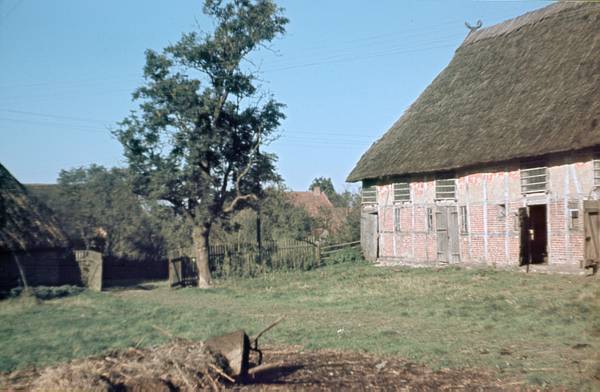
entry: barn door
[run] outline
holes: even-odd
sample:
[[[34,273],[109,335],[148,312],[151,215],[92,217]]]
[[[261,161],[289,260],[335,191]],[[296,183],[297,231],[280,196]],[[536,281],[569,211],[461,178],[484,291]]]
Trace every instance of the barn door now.
[[[437,260],[440,262],[460,262],[459,240],[458,211],[456,206],[438,206],[436,209],[436,226],[437,248]]]
[[[378,257],[378,213],[362,213],[361,218],[361,245],[365,259],[369,261],[376,261]]]
[[[597,269],[600,262],[600,201],[593,200],[584,201],[584,227],[585,233],[584,256],[584,268],[592,268]]]
[[[438,207],[435,214],[436,218],[436,226],[437,248],[437,260],[440,262],[449,262],[449,257],[448,253],[449,251],[449,245],[448,222],[448,211],[447,207]]]

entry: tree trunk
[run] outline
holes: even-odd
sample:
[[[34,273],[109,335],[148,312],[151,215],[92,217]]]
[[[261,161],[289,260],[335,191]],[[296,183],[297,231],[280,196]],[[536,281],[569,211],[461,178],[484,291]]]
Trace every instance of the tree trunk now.
[[[195,226],[193,232],[193,243],[198,273],[198,280],[197,285],[201,288],[209,288],[211,285],[211,278],[209,266],[209,243],[210,225],[202,225],[198,226]]]

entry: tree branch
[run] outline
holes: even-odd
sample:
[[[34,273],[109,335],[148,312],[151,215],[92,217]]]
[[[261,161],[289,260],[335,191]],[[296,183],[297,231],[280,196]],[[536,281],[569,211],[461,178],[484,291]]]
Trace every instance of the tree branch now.
[[[247,164],[237,177],[235,182],[236,192],[236,196],[229,206],[228,206],[222,210],[224,214],[230,213],[234,211],[236,206],[241,202],[247,200],[257,200],[257,196],[253,193],[242,195],[240,188],[240,183],[243,178],[250,170],[252,166],[254,156],[259,147],[261,139],[261,135],[260,131],[258,131],[256,144],[254,146],[250,154],[250,158]]]

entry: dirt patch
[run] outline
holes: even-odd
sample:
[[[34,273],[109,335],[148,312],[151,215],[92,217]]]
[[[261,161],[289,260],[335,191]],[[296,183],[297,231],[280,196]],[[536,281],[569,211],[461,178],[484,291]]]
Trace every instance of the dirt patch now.
[[[468,369],[443,369],[434,371],[424,366],[391,357],[383,357],[362,353],[342,352],[326,350],[314,351],[304,351],[299,347],[278,348],[270,346],[263,350],[265,363],[278,365],[243,384],[232,384],[219,371],[227,369],[221,359],[210,353],[202,343],[179,340],[166,345],[148,349],[132,348],[100,357],[76,360],[69,363],[38,370],[33,369],[0,374],[0,390],[33,390],[140,391],[144,390],[171,391],[214,390],[255,391],[302,390],[335,391],[340,390],[407,390],[414,391],[447,390],[523,390],[523,383],[500,382],[491,371]]]
[[[502,383],[494,377],[492,372],[480,370],[462,370],[444,369],[434,371],[427,367],[396,358],[376,356],[364,353],[344,352],[327,350],[311,351],[303,351],[299,348],[280,349],[272,347],[264,350],[265,363],[280,363],[284,365],[261,375],[255,380],[243,385],[230,387],[238,391],[308,390],[329,391],[348,390],[352,391],[375,390],[402,390],[419,391],[442,390],[509,390],[518,388],[516,384]]]

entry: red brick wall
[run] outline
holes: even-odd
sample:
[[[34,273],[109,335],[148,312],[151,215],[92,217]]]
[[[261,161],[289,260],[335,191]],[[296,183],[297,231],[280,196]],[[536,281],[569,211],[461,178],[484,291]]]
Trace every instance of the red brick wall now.
[[[520,237],[518,222],[518,209],[527,205],[542,204],[547,205],[548,255],[550,264],[578,264],[583,255],[583,221],[582,200],[588,198],[593,188],[593,167],[591,154],[566,158],[553,158],[547,161],[548,173],[548,188],[546,193],[524,196],[521,192],[519,164],[515,163],[496,167],[488,167],[475,170],[457,172],[457,198],[453,201],[436,201],[434,176],[411,178],[411,202],[393,203],[393,181],[383,182],[378,185],[379,238],[380,254],[381,259],[421,262],[435,261],[437,254],[437,242],[434,223],[433,230],[429,232],[427,222],[427,210],[432,209],[435,217],[435,209],[442,205],[456,206],[459,212],[459,230],[461,219],[461,206],[467,207],[468,232],[459,232],[460,262],[511,265],[519,265]],[[579,220],[572,228],[568,211],[569,203],[580,205]],[[399,230],[395,226],[394,209],[400,209]]]

